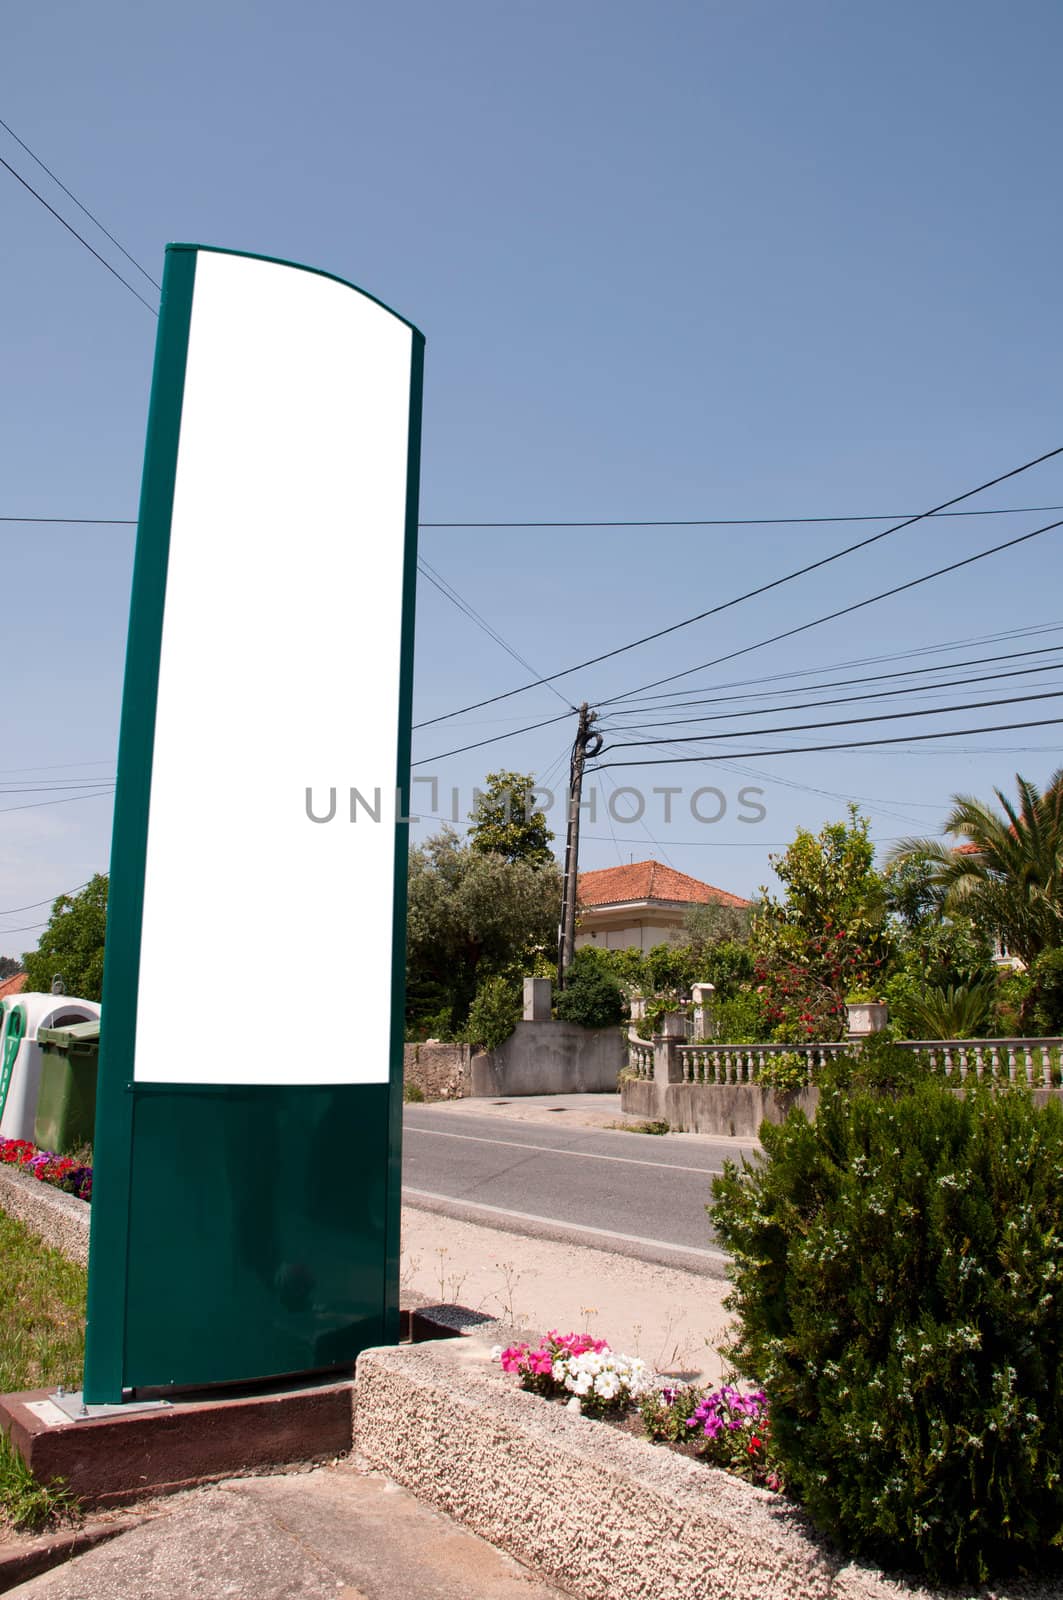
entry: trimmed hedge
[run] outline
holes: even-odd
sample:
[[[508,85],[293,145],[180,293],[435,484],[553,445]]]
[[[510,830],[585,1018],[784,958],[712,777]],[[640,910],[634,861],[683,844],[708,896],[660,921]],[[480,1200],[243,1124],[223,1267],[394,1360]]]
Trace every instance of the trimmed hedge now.
[[[1055,1567],[1063,1534],[1063,1109],[1057,1101],[1037,1110],[1023,1091],[954,1093],[932,1080],[894,1095],[826,1088],[814,1124],[795,1110],[781,1126],[762,1125],[763,1163],[728,1164],[713,1186],[712,1224],[734,1261],[731,1306],[740,1330],[729,1353],[739,1371],[769,1391],[774,1447],[789,1488],[819,1526],[846,1550],[947,1583]]]

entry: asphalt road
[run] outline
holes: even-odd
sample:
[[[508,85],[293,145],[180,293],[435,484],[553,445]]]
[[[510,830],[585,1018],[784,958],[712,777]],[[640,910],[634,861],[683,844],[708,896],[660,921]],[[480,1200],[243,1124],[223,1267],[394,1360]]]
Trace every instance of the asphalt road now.
[[[433,1111],[431,1106],[406,1106],[404,1120],[403,1190],[408,1203],[509,1230],[587,1243],[651,1261],[682,1264],[717,1275],[724,1260],[704,1209],[711,1196],[711,1179],[736,1152],[734,1142],[672,1140],[667,1137],[503,1121],[486,1115]]]

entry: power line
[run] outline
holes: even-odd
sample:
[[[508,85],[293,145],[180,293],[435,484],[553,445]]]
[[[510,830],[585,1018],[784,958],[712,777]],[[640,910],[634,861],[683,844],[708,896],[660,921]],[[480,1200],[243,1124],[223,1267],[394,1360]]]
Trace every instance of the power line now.
[[[675,520],[663,519],[639,521],[469,522],[419,522],[418,527],[423,530],[441,529],[552,528],[622,528],[770,526],[821,524],[842,524],[889,520],[901,513],[842,516],[809,516],[766,518],[727,518]],[[907,514],[911,521],[934,518],[965,518],[1044,513],[1063,509],[1063,505],[1032,506],[992,508],[959,512],[947,511]],[[70,517],[0,516],[0,522],[36,524],[110,526],[136,526],[136,519]]]
[[[416,725],[421,727],[430,725],[515,695],[609,659],[727,610],[747,600],[764,594],[882,540],[917,522],[940,512],[1063,453],[1062,445],[1014,469],[950,499],[927,511],[888,528],[711,608],[631,642],[519,687],[468,705]]]
[[[796,516],[757,518],[728,518],[617,520],[481,521],[421,522],[419,526],[426,529],[528,529],[702,527],[763,526],[852,523],[891,520],[897,517],[906,517],[913,521],[931,516],[954,517],[990,516],[1020,514],[1038,514],[1048,511],[1063,510],[1063,506],[1045,506],[998,508],[961,512],[943,510],[918,514],[867,514],[836,516]]]
[[[876,746],[908,743],[995,732],[1007,732],[1034,727],[1057,726],[1063,723],[1063,717],[983,727],[975,727],[921,734],[911,734],[858,741],[852,741],[805,747],[793,747],[778,749],[761,749],[717,755],[710,753],[704,755],[606,763],[593,771],[632,766],[652,766],[733,760],[754,755],[758,760],[768,756],[860,749]],[[974,748],[970,753],[979,754],[984,753]]]
[[[31,158],[79,208],[122,254],[147,280],[153,287],[161,293],[161,286],[147,271],[142,265],[108,230],[18,135],[14,131],[7,123],[0,119],[0,125]]]
[[[924,584],[939,577],[963,568],[1063,526],[1063,519],[1039,528],[963,559],[824,615],[803,624],[678,673],[671,674],[600,702],[603,706],[613,704],[660,685],[739,657],[785,639],[790,638],[823,624]]]
[[[534,724],[511,730],[507,733],[501,734],[441,753],[412,763],[414,767],[426,766],[435,761],[440,761],[454,755],[481,748],[488,745],[562,721],[567,720],[571,713],[567,711]]]
[[[924,575],[784,632],[682,672],[673,674],[637,689],[598,702],[602,707],[615,706],[629,696],[644,690],[737,657],[792,636],[900,593],[1019,545],[1063,525],[1062,519],[1058,522],[1049,524]],[[563,715],[519,728],[436,755],[429,759],[437,761],[549,725],[563,719]],[[440,717],[415,725],[419,729],[448,718]],[[483,705],[509,696],[500,695],[478,703]],[[413,763],[416,767],[428,765],[428,760]],[[476,708],[469,706],[461,709],[466,711]],[[461,712],[455,712],[447,715],[454,716]],[[528,689],[538,685],[527,685]]]
[[[865,666],[947,652],[973,645],[1001,643],[1011,639],[1025,638],[1063,631],[1063,621],[1026,626],[986,635],[968,636],[962,639],[909,647],[902,650],[799,669],[789,668],[783,672],[774,672],[743,680],[728,680],[721,684],[692,685],[685,689],[677,689],[658,695],[646,695],[647,705],[640,709],[655,709],[649,702],[668,701],[671,695],[678,697],[705,694],[716,697],[720,689],[735,688],[784,681],[787,687],[775,693],[789,692],[794,679],[815,676],[823,672]],[[944,670],[947,664],[941,663],[929,670]],[[640,704],[635,702],[632,709]]]
[[[906,678],[969,666],[1026,658],[1035,654],[1053,653],[1063,651],[1063,646],[1051,646],[949,663],[940,663],[925,667],[805,685],[806,692],[815,692],[822,689]],[[714,695],[701,699],[667,702],[662,705],[635,703],[624,706],[624,710],[637,714],[649,715],[653,712],[725,703],[732,701],[773,698],[791,691],[788,688],[729,696]],[[912,692],[919,691],[920,685],[910,685]],[[938,687],[930,684],[927,688]]]
[[[0,938],[25,931],[36,931],[47,926],[47,922],[43,922],[35,925],[26,925],[12,929],[0,930]]]
[[[520,655],[486,619],[435,569],[422,557],[418,556],[418,569],[429,582],[489,637],[503,649],[527,671],[534,673],[536,669]],[[546,685],[568,710],[575,710],[553,685]]]
[[[823,722],[754,730],[732,731],[684,736],[683,743],[688,745],[736,737],[762,737],[779,733],[864,724],[884,720],[889,721],[947,714],[968,709],[979,709],[1060,697],[1063,693],[1063,688],[1033,694],[937,707],[923,707],[911,711],[877,713],[869,716],[834,719]],[[670,739],[629,740],[609,747],[618,750],[675,743]]]
[[[53,904],[55,900],[67,896],[71,896],[87,886],[87,882],[79,885],[74,889],[64,891],[38,902],[31,903],[15,908],[10,908],[0,912],[0,917],[12,914],[17,914],[28,909],[34,909],[42,905]],[[6,931],[20,931],[18,930],[6,930],[0,929],[0,937]]]
[[[0,807],[0,812],[10,812],[25,809],[34,809],[42,807],[75,802],[86,799],[105,796],[113,798],[113,788],[99,790],[96,794],[80,794],[57,800],[30,803],[9,807]]]
[[[1013,671],[950,680],[941,683],[906,687],[890,690],[875,690],[852,696],[836,697],[823,700],[792,703],[787,705],[745,709],[686,719],[679,719],[674,723],[653,721],[636,724],[615,726],[606,730],[616,733],[638,732],[671,726],[684,727],[709,721],[737,719],[766,716],[788,711],[843,705],[916,693],[927,693],[936,689],[947,689],[974,683],[985,684],[1020,676],[1063,669],[1063,662],[1055,662]],[[930,714],[931,708],[922,708]]]
[[[756,849],[765,849],[788,848],[792,840],[777,841],[755,840],[744,840],[688,839],[686,840],[669,840],[669,843],[678,848],[697,847],[709,847],[719,849],[747,848]],[[583,834],[582,838],[589,841],[617,843],[615,837],[587,834]],[[875,844],[884,844],[898,842],[903,836],[885,836],[869,841]],[[622,821],[622,825],[627,826],[632,824]]]
[[[120,273],[35,189],[1,156],[0,164],[50,212],[88,251],[157,318],[158,312],[121,273]]]

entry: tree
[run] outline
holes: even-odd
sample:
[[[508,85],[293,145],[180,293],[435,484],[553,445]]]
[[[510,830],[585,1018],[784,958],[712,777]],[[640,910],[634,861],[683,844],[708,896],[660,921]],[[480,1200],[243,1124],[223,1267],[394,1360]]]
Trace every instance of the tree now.
[[[933,887],[945,911],[964,913],[1000,940],[1007,950],[1029,964],[1044,950],[1063,945],[1063,768],[1054,772],[1044,792],[1017,773],[1018,804],[1013,804],[999,788],[994,790],[1001,812],[969,795],[956,795],[942,830],[954,843],[914,838],[903,839],[891,853],[890,862],[905,863],[920,856],[931,864]]]
[[[446,828],[409,853],[407,944],[407,1018],[411,1027],[427,1021],[452,1031],[463,1027],[479,983],[489,976],[516,976],[522,968],[529,970],[538,947],[551,948],[556,939],[561,879],[556,864],[536,866],[462,843],[454,829]]]
[[[73,896],[62,895],[54,902],[49,922],[42,934],[37,950],[24,955],[23,964],[28,976],[29,990],[48,993],[55,975],[61,976],[67,994],[95,1001],[102,999],[103,971],[109,877],[105,874],[96,874],[82,891]]]
[[[723,941],[740,943],[749,939],[751,919],[751,908],[716,902],[689,905],[684,917],[684,929],[686,940],[697,958],[706,948]]]
[[[765,889],[753,919],[750,944],[758,984],[774,1037],[787,1041],[840,1038],[844,1030],[846,997],[854,992],[877,992],[892,945],[887,926],[888,908],[883,878],[874,868],[874,847],[869,837],[869,823],[851,803],[847,820],[826,825],[817,836],[802,828],[784,854],[770,858],[786,894],[778,900]]]
[[[555,835],[547,828],[544,812],[533,807],[535,787],[533,776],[509,771],[500,771],[486,776],[487,790],[479,794],[470,817],[469,837],[472,848],[480,854],[496,854],[511,862],[524,862],[533,867],[544,867],[555,863],[550,845]]]
[[[0,955],[0,982],[1,982],[23,971],[22,963],[15,958]]]

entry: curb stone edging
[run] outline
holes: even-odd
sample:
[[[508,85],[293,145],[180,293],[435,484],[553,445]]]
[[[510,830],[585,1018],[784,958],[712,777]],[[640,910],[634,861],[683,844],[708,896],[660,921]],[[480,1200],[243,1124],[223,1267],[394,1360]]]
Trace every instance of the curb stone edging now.
[[[77,1528],[56,1532],[32,1541],[0,1547],[0,1594],[5,1593],[58,1566],[152,1519],[141,1514],[118,1520],[88,1524]]]
[[[44,1241],[77,1265],[87,1268],[91,1207],[89,1203],[22,1172],[10,1165],[0,1165],[0,1209],[19,1221]]]
[[[583,1600],[940,1600],[961,1592],[931,1590],[843,1558],[831,1550],[792,1503],[725,1473],[566,1410],[507,1383],[483,1343],[466,1338],[423,1345],[369,1349],[358,1358],[354,1397],[354,1449],[403,1486]],[[977,1591],[988,1600],[1063,1600],[1063,1586],[1052,1581]]]

